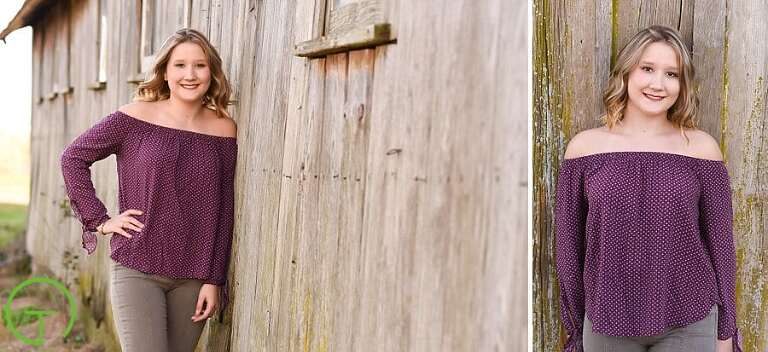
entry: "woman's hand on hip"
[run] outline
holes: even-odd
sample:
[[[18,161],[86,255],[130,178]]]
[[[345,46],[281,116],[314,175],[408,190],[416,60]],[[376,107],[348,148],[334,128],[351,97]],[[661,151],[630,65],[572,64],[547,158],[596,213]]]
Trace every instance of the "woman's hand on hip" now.
[[[129,209],[124,212],[108,220],[101,225],[101,232],[105,234],[112,233],[117,233],[127,238],[131,238],[133,237],[124,230],[127,228],[139,232],[144,228],[144,224],[143,224],[130,215],[139,215],[143,214],[143,211],[135,209]]]
[[[192,321],[197,322],[210,318],[211,316],[219,306],[219,286],[211,284],[203,284],[200,289],[195,311],[195,314],[191,317]]]

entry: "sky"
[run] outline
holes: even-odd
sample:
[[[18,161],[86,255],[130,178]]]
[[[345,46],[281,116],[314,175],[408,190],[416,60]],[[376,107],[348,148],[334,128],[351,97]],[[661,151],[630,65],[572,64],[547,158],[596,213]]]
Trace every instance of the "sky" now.
[[[20,135],[28,135],[30,127],[31,95],[31,54],[32,32],[31,27],[24,27],[10,34],[6,39],[6,43],[0,42],[0,94],[0,100],[4,109],[4,114],[0,115],[4,132],[8,131]],[[0,4],[0,26],[3,30],[21,7],[23,0],[3,0]]]
[[[32,33],[31,27],[24,27],[13,32],[6,39],[6,43],[0,42],[0,104],[2,111],[0,118],[0,203],[9,203],[24,204],[28,203],[30,164],[29,150],[31,119],[31,82],[32,78],[31,65],[32,60],[31,55]],[[22,6],[24,0],[2,0],[0,4],[0,30],[4,29]]]

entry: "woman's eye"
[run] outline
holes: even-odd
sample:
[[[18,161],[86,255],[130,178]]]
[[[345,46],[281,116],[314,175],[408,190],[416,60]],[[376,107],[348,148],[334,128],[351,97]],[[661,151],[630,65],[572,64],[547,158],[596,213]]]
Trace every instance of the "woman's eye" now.
[[[183,64],[177,64],[174,66],[178,67],[182,67],[185,65]]]
[[[648,66],[642,66],[641,69],[642,70],[646,72],[650,72],[653,70]]]
[[[207,66],[204,64],[198,64],[197,67],[202,67],[200,68]]]
[[[679,76],[677,73],[673,72],[669,72],[668,75],[669,77],[676,78]]]

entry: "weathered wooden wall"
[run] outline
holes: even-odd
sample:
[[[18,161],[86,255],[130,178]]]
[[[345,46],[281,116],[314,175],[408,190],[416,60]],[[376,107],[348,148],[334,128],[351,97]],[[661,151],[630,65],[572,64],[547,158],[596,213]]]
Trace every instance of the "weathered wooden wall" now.
[[[626,1],[588,0],[575,3],[555,0],[534,0],[534,46],[533,67],[534,105],[533,124],[534,136],[533,271],[533,330],[534,351],[555,351],[560,349],[563,333],[559,328],[556,279],[554,271],[553,218],[555,180],[567,141],[579,131],[600,125],[598,117],[602,112],[601,93],[616,53],[638,30],[652,24],[663,24],[677,28],[693,52],[698,77],[701,106],[699,115],[700,127],[720,140],[732,181],[735,220],[734,225],[739,271],[737,290],[738,324],[745,337],[745,351],[766,351],[766,300],[768,296],[765,272],[766,262],[764,238],[767,234],[768,168],[765,100],[767,93],[765,78],[768,67],[768,46],[762,38],[768,26],[761,18],[768,14],[768,4],[761,1]]]
[[[454,1],[447,5],[433,1],[382,1],[383,17],[392,25],[398,43],[313,59],[294,57],[292,45],[321,35],[326,1],[294,1],[192,0],[190,26],[207,34],[224,59],[225,68],[237,92],[232,110],[239,127],[235,239],[230,276],[232,302],[220,321],[210,321],[201,340],[202,351],[360,351],[430,351],[523,350],[526,345],[526,171],[526,3],[522,1]],[[74,1],[48,13],[34,28],[35,91],[43,96],[56,89],[49,86],[53,76],[68,74],[73,92],[33,102],[33,180],[28,247],[38,267],[46,267],[77,286],[94,319],[90,330],[101,340],[115,344],[108,299],[108,238],[101,238],[97,255],[85,258],[80,247],[80,224],[68,214],[57,157],[70,141],[99,119],[129,101],[136,84],[128,82],[138,70],[140,12],[135,1],[109,2],[108,81],[104,90],[88,90],[93,61],[95,1]],[[113,156],[91,168],[98,195],[114,215],[117,208],[117,181]],[[180,7],[173,6],[158,13],[178,13]],[[174,26],[164,21],[158,33]]]

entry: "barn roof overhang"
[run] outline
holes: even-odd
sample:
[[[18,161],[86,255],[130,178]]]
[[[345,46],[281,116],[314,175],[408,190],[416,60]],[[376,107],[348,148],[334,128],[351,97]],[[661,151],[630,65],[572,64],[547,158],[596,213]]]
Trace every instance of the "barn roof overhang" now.
[[[7,26],[0,34],[0,38],[4,43],[6,37],[11,33],[16,30],[23,27],[34,24],[51,4],[55,2],[54,0],[25,0],[21,8]]]

